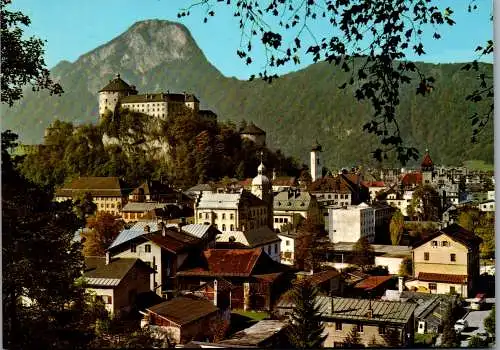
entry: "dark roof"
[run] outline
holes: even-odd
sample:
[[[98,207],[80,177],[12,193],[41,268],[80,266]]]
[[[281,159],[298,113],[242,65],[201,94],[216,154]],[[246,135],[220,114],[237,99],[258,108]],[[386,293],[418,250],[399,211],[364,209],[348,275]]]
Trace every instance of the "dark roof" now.
[[[217,278],[215,279],[210,281],[202,284],[203,285],[198,286],[191,291],[198,291],[203,289],[207,287],[209,287],[214,290],[214,281],[217,280],[217,290],[223,292],[232,290],[237,287],[235,286],[231,283],[225,279],[221,278]]]
[[[266,134],[265,131],[256,126],[253,122],[251,122],[239,133],[241,134],[260,135],[264,135]]]
[[[148,311],[168,320],[182,326],[210,315],[218,311],[218,308],[211,301],[193,296],[187,295],[185,296],[177,297],[169,301],[158,304],[147,309]]]
[[[437,282],[463,284],[467,283],[467,275],[460,275],[446,274],[432,273],[420,272],[417,279],[420,281]]]
[[[194,275],[198,276],[202,275],[211,276],[250,276],[252,273],[259,258],[263,253],[261,248],[257,248],[253,249],[209,249],[204,251],[202,256],[203,262],[203,266],[198,266],[178,272],[178,275]]]
[[[92,196],[113,197],[121,197],[123,193],[122,185],[118,177],[81,177],[73,180],[71,183],[56,190],[56,196],[61,196],[70,197],[80,192],[90,192]]]
[[[133,90],[130,85],[128,85],[125,81],[120,78],[120,74],[117,74],[115,78],[109,81],[109,83],[98,92],[113,91],[133,91]]]
[[[422,245],[443,234],[445,234],[455,241],[460,243],[470,248],[479,245],[483,240],[478,236],[455,223],[450,225],[427,236],[427,237],[413,245],[413,249]]]
[[[110,263],[106,265],[106,257],[97,257],[93,256],[84,258],[85,266],[83,277],[86,279],[89,286],[114,286],[118,285],[134,266],[153,272],[153,270],[141,260],[136,258],[114,258],[110,259]]]
[[[366,187],[385,187],[386,185],[384,181],[361,181],[361,184]]]
[[[344,192],[342,193],[352,192],[356,191],[356,186],[348,179],[343,175],[345,174],[341,174],[334,177],[324,177],[317,180],[310,184],[309,191],[314,192]]]
[[[359,282],[354,286],[354,288],[359,289],[363,289],[367,291],[370,290],[374,289],[378,287],[391,280],[392,276],[388,275],[386,276],[370,276]]]
[[[199,113],[199,116],[207,118],[217,118],[217,114],[214,112],[210,110],[199,110],[198,115]]]
[[[272,180],[272,185],[275,186],[290,186],[292,187],[296,185],[297,183],[297,179],[296,177],[282,176],[280,177],[276,177],[276,178]]]
[[[318,285],[325,282],[330,280],[340,275],[340,274],[337,270],[331,269],[329,270],[328,270],[316,273],[313,273],[313,275],[307,278],[313,285]]]
[[[177,102],[182,103],[186,102],[185,100],[186,96],[184,94],[166,93],[149,93],[145,94],[130,95],[123,97],[120,101],[122,104],[127,103],[139,103],[160,102]]]

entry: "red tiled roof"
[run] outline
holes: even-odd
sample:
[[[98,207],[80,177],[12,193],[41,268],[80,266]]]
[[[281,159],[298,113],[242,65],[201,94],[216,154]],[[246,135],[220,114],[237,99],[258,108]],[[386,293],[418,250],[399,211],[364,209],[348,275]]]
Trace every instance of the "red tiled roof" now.
[[[276,178],[272,180],[272,184],[276,186],[295,186],[296,184],[296,178],[294,177],[288,177],[282,176],[284,177],[276,177]]]
[[[433,162],[431,158],[430,157],[429,152],[426,152],[423,159],[422,164],[421,162],[421,167],[426,168],[432,167],[433,166]]]
[[[348,181],[350,181],[344,177],[339,175],[334,178],[332,177],[324,177],[319,179],[315,181],[308,187],[311,192],[343,192],[345,193],[353,191]]]
[[[386,186],[384,182],[382,181],[362,181],[361,184],[366,187],[384,187]]]
[[[401,180],[402,184],[406,186],[411,185],[418,185],[422,184],[422,176],[421,172],[411,172],[413,173],[404,174]]]
[[[183,271],[178,272],[179,275],[200,275],[239,276],[250,276],[254,269],[255,265],[262,253],[261,248],[256,248],[254,249],[209,249],[204,251],[203,253],[206,265],[203,267],[197,267]]]
[[[418,280],[422,281],[437,282],[449,283],[462,284],[467,283],[467,275],[460,275],[444,274],[434,273],[420,272],[418,275]]]
[[[332,270],[328,270],[317,273],[315,273],[311,276],[307,278],[313,285],[318,285],[340,275],[340,273],[336,270],[330,269]]]
[[[369,290],[374,289],[385,283],[391,279],[392,279],[392,276],[388,275],[389,276],[370,276],[363,280],[357,283],[354,287],[354,288],[359,289]]]

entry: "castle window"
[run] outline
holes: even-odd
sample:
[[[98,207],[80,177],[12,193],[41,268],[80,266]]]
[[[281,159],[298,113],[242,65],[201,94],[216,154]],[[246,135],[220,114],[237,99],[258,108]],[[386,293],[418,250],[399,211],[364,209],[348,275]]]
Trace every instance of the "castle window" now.
[[[230,219],[233,220],[234,218],[234,214],[231,213],[230,215]]]
[[[234,231],[234,226],[232,223],[230,226],[230,231]]]
[[[226,227],[225,224],[222,224],[222,231],[226,231]]]

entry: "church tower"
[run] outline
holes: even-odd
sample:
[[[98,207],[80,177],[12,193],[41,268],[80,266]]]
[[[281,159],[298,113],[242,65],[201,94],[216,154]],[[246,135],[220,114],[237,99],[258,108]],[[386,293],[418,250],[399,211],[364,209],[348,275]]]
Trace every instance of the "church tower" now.
[[[425,153],[423,160],[421,164],[421,168],[423,185],[432,185],[434,177],[434,165],[432,160],[429,154],[429,150],[427,149],[426,148]]]
[[[266,202],[267,206],[268,217],[267,224],[270,229],[273,229],[273,199],[272,184],[268,177],[265,174],[266,169],[263,163],[262,158],[262,151],[261,153],[261,162],[257,169],[258,171],[257,176],[252,180],[252,184],[251,193],[259,198],[265,202]]]
[[[314,145],[313,143],[310,156],[311,162],[311,174],[312,182],[313,182],[322,177],[322,167],[320,159],[320,154],[322,151],[322,146],[318,143],[317,139]]]

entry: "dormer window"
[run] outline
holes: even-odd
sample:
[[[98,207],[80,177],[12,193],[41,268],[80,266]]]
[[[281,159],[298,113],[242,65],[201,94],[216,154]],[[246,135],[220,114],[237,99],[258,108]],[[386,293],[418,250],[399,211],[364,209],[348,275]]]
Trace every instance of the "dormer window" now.
[[[445,247],[449,247],[450,246],[448,241],[442,241],[442,246]]]
[[[436,241],[432,241],[431,245],[433,246],[431,247],[437,247],[438,246],[438,242]]]

